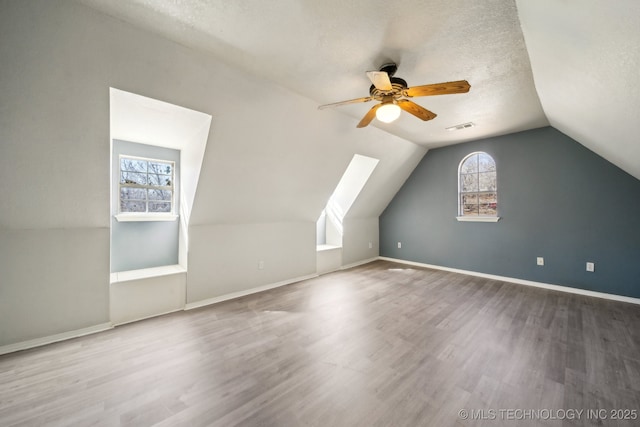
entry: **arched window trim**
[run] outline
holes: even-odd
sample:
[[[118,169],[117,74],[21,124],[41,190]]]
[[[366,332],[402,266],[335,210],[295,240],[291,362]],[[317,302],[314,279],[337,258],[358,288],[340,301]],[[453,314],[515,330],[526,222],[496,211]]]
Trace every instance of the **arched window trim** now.
[[[456,217],[457,221],[466,222],[496,222],[500,220],[500,217],[496,215],[488,215],[464,216],[462,209],[463,209],[461,200],[462,190],[461,173],[463,164],[471,157],[475,155],[484,154],[490,157],[496,167],[496,178],[497,176],[497,167],[494,157],[487,153],[482,151],[475,151],[465,156],[460,162],[458,166],[457,177],[458,181],[457,196],[457,215]],[[496,199],[498,191],[496,184],[496,186]]]

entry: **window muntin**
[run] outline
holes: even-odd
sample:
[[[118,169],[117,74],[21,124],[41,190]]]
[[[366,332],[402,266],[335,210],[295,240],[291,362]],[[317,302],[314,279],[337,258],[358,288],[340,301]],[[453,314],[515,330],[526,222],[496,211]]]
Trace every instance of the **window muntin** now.
[[[175,162],[120,155],[119,160],[120,166],[119,195],[119,213],[164,214],[173,214],[174,178]]]
[[[463,159],[459,165],[458,212],[459,216],[497,216],[497,175],[495,161],[489,154],[482,152],[476,152],[470,154]]]

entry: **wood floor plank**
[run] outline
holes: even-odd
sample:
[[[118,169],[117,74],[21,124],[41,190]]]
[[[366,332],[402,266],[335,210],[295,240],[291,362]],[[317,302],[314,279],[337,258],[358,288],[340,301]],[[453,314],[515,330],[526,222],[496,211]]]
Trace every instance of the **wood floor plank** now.
[[[181,312],[122,326],[101,333],[0,357],[0,426],[325,426],[541,426],[640,425],[638,418],[617,421],[587,418],[511,420],[498,411],[522,409],[557,410],[626,410],[640,412],[640,306],[382,261],[377,262],[187,312]],[[476,411],[467,419],[459,415],[461,410]]]

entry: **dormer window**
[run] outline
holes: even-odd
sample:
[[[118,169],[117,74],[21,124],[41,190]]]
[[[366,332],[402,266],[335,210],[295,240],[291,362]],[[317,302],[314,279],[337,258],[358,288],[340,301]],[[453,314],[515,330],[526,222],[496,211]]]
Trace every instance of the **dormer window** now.
[[[175,212],[173,208],[174,200],[174,162],[160,160],[126,156],[120,156],[119,209],[120,214],[166,214],[171,215]]]

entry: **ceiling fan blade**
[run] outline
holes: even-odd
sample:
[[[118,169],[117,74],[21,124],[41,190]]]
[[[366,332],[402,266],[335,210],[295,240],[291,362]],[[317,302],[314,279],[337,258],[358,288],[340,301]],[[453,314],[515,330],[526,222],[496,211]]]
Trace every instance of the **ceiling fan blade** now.
[[[376,110],[383,104],[377,104],[371,108],[365,115],[359,123],[358,122],[357,128],[362,128],[367,126],[374,119],[376,115]]]
[[[391,82],[389,76],[387,72],[381,71],[367,71],[366,74],[376,88],[383,91],[387,91],[392,90]]]
[[[330,108],[331,108],[344,105],[356,103],[362,103],[371,101],[374,98],[370,97],[362,97],[364,98],[360,98],[344,101],[328,104],[322,105],[317,108],[321,110],[323,109]]]
[[[404,94],[409,97],[429,96],[450,94],[465,93],[469,91],[470,87],[469,83],[465,80],[461,80],[459,81],[447,82],[411,87],[405,90]]]
[[[415,116],[424,121],[433,120],[437,115],[434,113],[413,102],[409,100],[404,99],[397,101],[398,106],[403,110]]]

